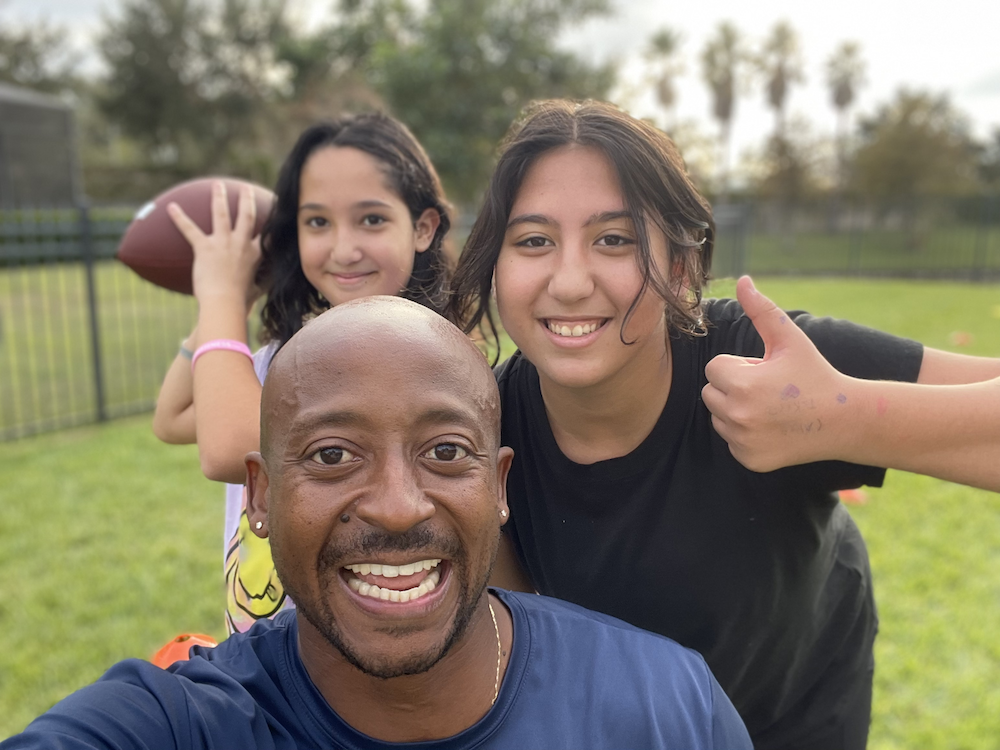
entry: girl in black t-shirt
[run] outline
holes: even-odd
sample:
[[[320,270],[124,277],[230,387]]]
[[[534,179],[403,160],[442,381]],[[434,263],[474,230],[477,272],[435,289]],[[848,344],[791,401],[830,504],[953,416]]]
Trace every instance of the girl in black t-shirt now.
[[[957,429],[938,412],[918,408],[932,402],[967,411],[999,387],[1000,362],[931,350],[854,324],[781,312],[741,279],[737,301],[701,301],[715,239],[711,209],[686,176],[682,160],[667,135],[607,104],[555,101],[534,105],[508,136],[456,273],[450,313],[469,332],[482,323],[496,335],[490,309],[493,290],[501,323],[520,351],[497,369],[503,407],[503,442],[516,450],[507,489],[512,514],[494,579],[499,585],[536,590],[623,618],[702,651],[745,721],[757,748],[860,748],[865,746],[870,710],[873,642],[877,623],[864,544],[834,491],[882,481],[883,470],[861,464],[899,467],[1000,489],[995,423],[982,415]],[[953,392],[911,384],[982,383]],[[922,421],[948,433],[905,429]]]

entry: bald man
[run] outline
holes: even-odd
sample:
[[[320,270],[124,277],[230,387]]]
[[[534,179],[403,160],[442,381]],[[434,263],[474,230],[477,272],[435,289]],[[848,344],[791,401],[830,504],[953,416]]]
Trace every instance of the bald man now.
[[[298,607],[232,637],[215,649],[194,649],[193,658],[164,670],[135,659],[116,665],[97,683],[68,697],[2,748],[397,748],[428,741],[441,748],[655,748],[741,750],[751,746],[744,726],[698,654],[617,620],[541,596],[486,589],[507,514],[505,479],[514,455],[499,444],[499,399],[494,377],[484,358],[459,330],[425,308],[398,298],[370,298],[336,307],[307,324],[278,354],[263,385],[260,453],[247,456],[250,528],[270,543],[277,572]]]

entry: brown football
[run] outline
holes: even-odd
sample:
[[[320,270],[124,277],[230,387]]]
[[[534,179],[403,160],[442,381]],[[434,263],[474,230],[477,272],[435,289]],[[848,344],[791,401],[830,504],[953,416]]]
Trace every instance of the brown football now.
[[[240,188],[247,184],[253,188],[256,205],[255,236],[260,233],[272,207],[275,195],[267,188],[244,181],[230,178],[207,177],[193,180],[174,186],[140,208],[121,239],[117,254],[117,258],[143,278],[161,287],[186,294],[192,294],[193,250],[171,219],[166,210],[168,204],[175,201],[205,233],[211,232],[211,192],[213,184],[220,179],[226,184],[231,219],[235,223]]]

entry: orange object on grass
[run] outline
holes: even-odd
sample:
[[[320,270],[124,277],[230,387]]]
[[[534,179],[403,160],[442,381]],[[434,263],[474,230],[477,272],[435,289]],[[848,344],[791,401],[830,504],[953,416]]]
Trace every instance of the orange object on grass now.
[[[867,493],[860,489],[839,490],[839,497],[841,501],[846,504],[861,505],[866,504],[868,500]]]
[[[952,345],[960,347],[965,347],[971,345],[975,339],[971,333],[963,331],[954,331],[949,335],[949,340]]]
[[[150,660],[155,665],[165,669],[177,661],[184,661],[190,658],[190,648],[195,645],[209,647],[214,647],[219,644],[210,636],[202,634],[182,634],[177,636],[156,652]]]

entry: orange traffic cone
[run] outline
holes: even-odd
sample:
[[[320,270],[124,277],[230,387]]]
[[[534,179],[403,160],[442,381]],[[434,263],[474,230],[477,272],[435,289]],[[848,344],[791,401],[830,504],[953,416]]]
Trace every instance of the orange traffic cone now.
[[[839,497],[842,503],[853,505],[862,505],[868,503],[868,498],[867,493],[860,489],[839,490]]]
[[[195,645],[207,647],[214,647],[219,644],[210,636],[202,634],[182,634],[177,636],[156,652],[150,660],[154,665],[165,668],[178,661],[184,661],[190,659],[190,648]]]

